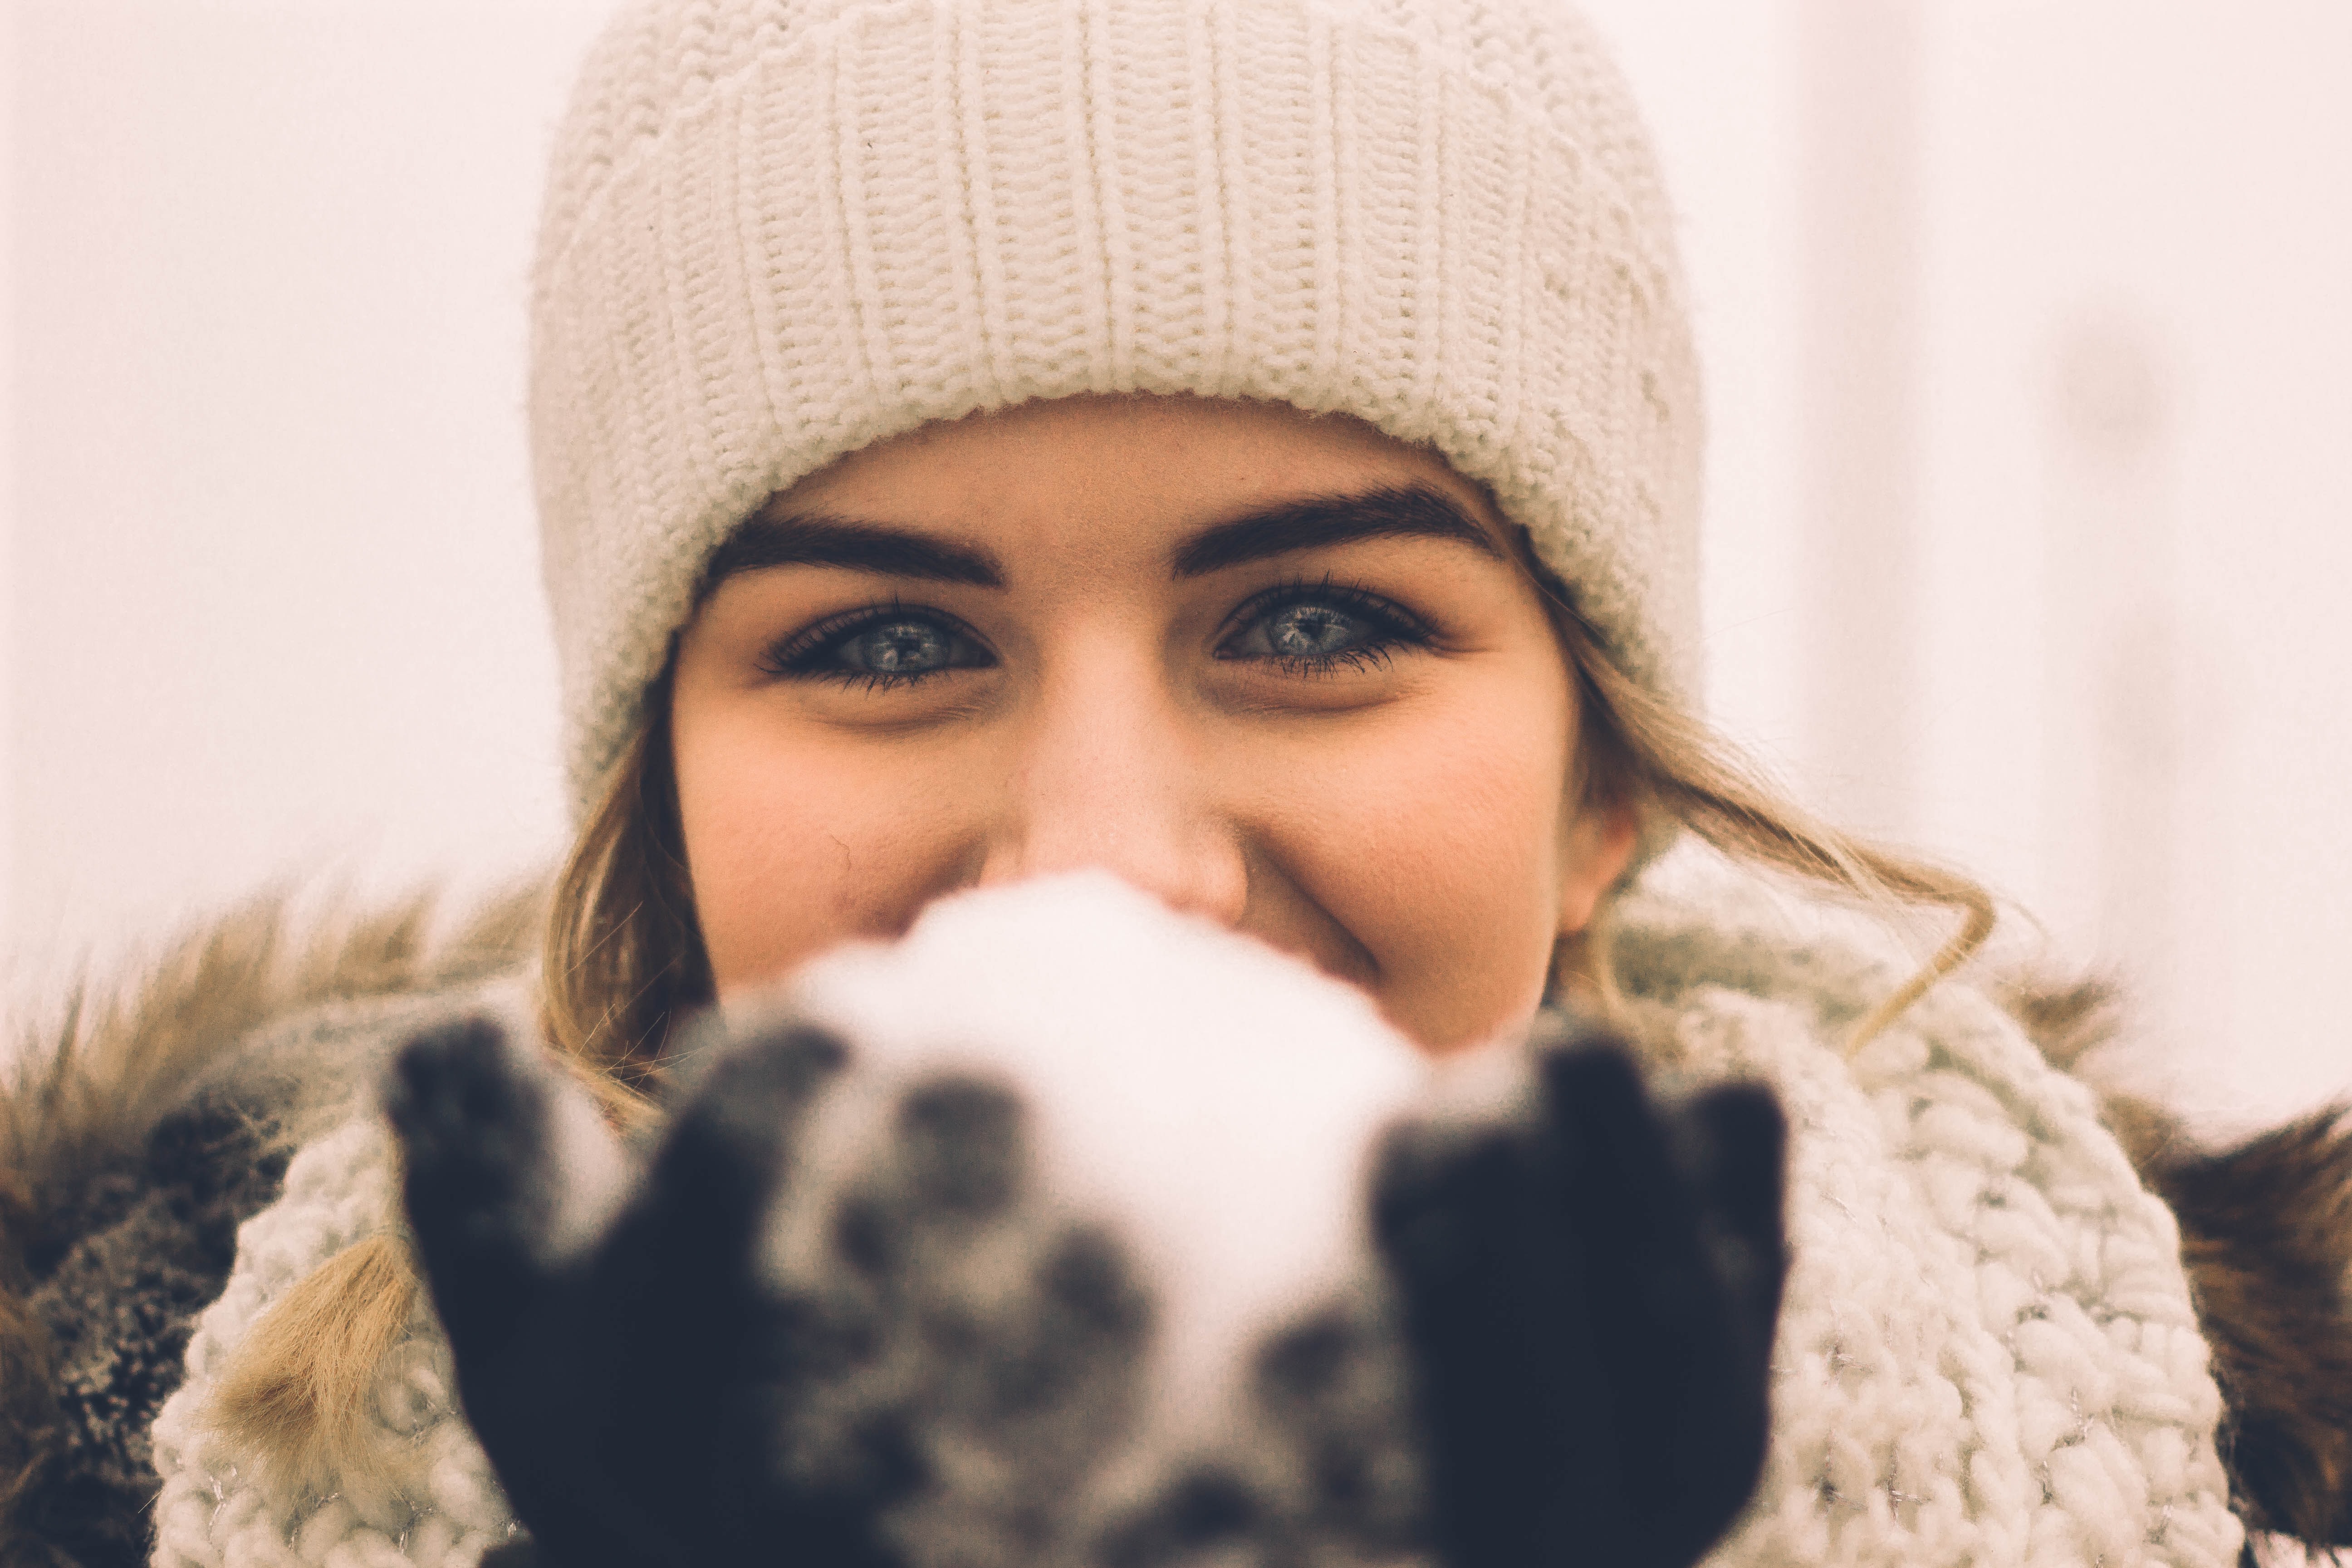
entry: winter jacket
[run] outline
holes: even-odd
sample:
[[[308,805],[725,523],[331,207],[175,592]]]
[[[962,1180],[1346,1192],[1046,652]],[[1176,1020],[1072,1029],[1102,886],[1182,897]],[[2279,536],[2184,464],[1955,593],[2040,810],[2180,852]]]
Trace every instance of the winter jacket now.
[[[1621,907],[1616,961],[1646,1069],[1664,1090],[1741,1079],[1768,1083],[1790,1117],[1790,1276],[1773,1360],[1774,1436],[1757,1498],[1710,1563],[2168,1563],[2222,1568],[2252,1529],[2290,1531],[2315,1544],[2352,1540],[2352,1142],[2323,1116],[2228,1151],[2198,1151],[2148,1107],[2096,1097],[2066,1071],[2082,1050],[2068,998],[2041,993],[1997,1004],[1989,982],[1947,982],[1850,1061],[1837,1045],[1908,961],[1864,923],[1716,873],[1676,879],[1670,862]],[[275,1484],[205,1424],[206,1392],[273,1301],[357,1242],[403,1230],[396,1165],[375,1093],[388,1055],[437,1021],[486,1009],[526,1027],[527,909],[512,904],[436,948],[421,905],[299,945],[267,906],[227,918],[174,951],[121,997],[91,997],[46,1037],[26,1039],[0,1121],[0,1564],[467,1564],[511,1536],[504,1499],[458,1408],[448,1350],[425,1300],[379,1369],[370,1416],[385,1440],[331,1486]],[[912,970],[822,982],[803,1001],[854,1044],[902,1029],[912,995],[935,1016],[1020,971],[1037,933],[993,952],[983,931]]]

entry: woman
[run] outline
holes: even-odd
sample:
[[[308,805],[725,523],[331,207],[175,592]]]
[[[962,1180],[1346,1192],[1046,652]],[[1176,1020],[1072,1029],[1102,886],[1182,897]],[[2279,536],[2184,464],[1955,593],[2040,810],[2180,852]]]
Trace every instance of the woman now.
[[[1527,1032],[1547,998],[1611,1019],[1662,1084],[1762,1078],[1790,1113],[1789,1295],[1772,1362],[1772,1457],[1724,1561],[2229,1561],[2246,1524],[2323,1544],[2352,1536],[2352,1152],[2324,1120],[2216,1157],[2186,1150],[2151,1111],[2092,1105],[1958,969],[1991,921],[1973,885],[1813,826],[1730,763],[1691,717],[1699,407],[1666,203],[1622,86],[1573,17],[1472,3],[775,4],[667,0],[626,11],[594,54],[559,141],[535,276],[532,418],[579,836],[536,953],[504,910],[446,952],[424,952],[415,910],[287,962],[266,916],[227,922],[162,967],[131,1003],[71,1021],[9,1105],[1,1333],[7,1549],[31,1562],[467,1561],[529,1531],[553,1542],[569,1519],[532,1480],[564,1438],[522,1417],[600,1363],[558,1358],[492,1419],[494,1367],[458,1318],[467,1284],[436,1265],[458,1222],[408,1195],[444,1326],[419,1299],[376,1082],[411,1039],[394,1099],[415,1178],[456,1157],[431,1140],[433,1095],[502,1048],[488,1035],[537,1033],[621,1123],[635,1121],[697,1006],[747,995],[848,938],[900,936],[948,895],[1092,867],[1354,987],[1405,1037],[1438,1055]],[[1796,936],[1735,879],[1672,887],[1637,874],[1681,831],[1832,895],[1951,909],[1961,933],[1919,973],[1842,925]],[[581,1518],[612,1494],[644,1516],[708,1479],[661,1468],[677,1427],[570,1477]],[[1689,1124],[1589,1081],[1660,1150]],[[2021,1007],[2071,1061],[2065,998]],[[1676,1462],[1673,1447],[1620,1455],[1638,1473]]]

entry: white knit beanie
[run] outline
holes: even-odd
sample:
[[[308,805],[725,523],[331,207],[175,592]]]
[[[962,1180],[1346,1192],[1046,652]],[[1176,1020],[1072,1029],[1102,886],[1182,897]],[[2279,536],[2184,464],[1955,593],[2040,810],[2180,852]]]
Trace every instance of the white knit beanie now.
[[[1491,488],[1630,674],[1665,694],[1693,692],[1700,397],[1669,213],[1636,110],[1591,29],[1559,0],[645,0],[625,9],[593,50],[558,140],[534,279],[531,410],[544,563],[562,667],[568,773],[576,812],[597,798],[716,546],[771,495],[842,455],[930,421],[1077,393],[1188,393],[1350,413]]]

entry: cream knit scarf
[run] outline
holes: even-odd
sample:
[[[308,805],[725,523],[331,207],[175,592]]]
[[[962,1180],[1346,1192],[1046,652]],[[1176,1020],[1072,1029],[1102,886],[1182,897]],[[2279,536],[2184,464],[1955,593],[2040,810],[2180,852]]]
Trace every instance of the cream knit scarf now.
[[[1905,973],[1906,955],[1869,930],[1689,866],[1662,865],[1622,911],[1620,970],[1650,1030],[1654,1070],[1669,1086],[1741,1077],[1771,1083],[1792,1121],[1790,1222],[1794,1256],[1775,1359],[1775,1442],[1751,1512],[1710,1561],[1711,1568],[1798,1564],[2154,1564],[2231,1568],[2242,1542],[2214,1442],[2220,1407],[2166,1208],[2142,1189],[2082,1086],[2048,1068],[1998,1007],[1964,984],[1945,984],[1850,1062],[1829,1043]],[[184,1384],[156,1423],[158,1568],[438,1568],[468,1565],[512,1530],[493,1476],[455,1407],[448,1351],[425,1309],[379,1375],[373,1416],[383,1429],[382,1463],[325,1492],[275,1493],[201,1419],[208,1391],[245,1331],[290,1285],[342,1248],[400,1221],[388,1139],[366,1114],[297,1154],[281,1200],[246,1225],[229,1287],[198,1323]]]

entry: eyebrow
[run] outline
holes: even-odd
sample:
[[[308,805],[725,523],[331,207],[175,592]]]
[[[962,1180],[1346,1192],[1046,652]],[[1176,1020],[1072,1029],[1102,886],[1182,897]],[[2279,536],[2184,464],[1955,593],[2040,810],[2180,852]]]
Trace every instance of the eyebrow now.
[[[785,565],[833,566],[898,576],[1000,589],[1003,585],[1003,569],[988,551],[915,531],[818,514],[772,514],[761,511],[742,522],[713,555],[698,590],[698,603],[735,574]]]
[[[1173,556],[1172,570],[1176,578],[1191,578],[1291,552],[1383,538],[1425,538],[1463,542],[1493,558],[1503,559],[1503,552],[1486,530],[1463,508],[1435,489],[1417,485],[1382,488],[1355,494],[1313,497],[1252,514],[1208,528],[1184,543]]]
[[[1498,560],[1503,554],[1485,527],[1451,499],[1426,486],[1397,486],[1350,494],[1311,497],[1243,516],[1202,530],[1178,548],[1171,561],[1171,575],[1185,580],[1292,552],[1384,538],[1426,538],[1461,542]],[[831,566],[904,577],[992,588],[1003,587],[1003,572],[992,552],[920,531],[818,513],[761,513],[747,518],[715,552],[697,590],[698,605],[735,574],[789,565]]]

